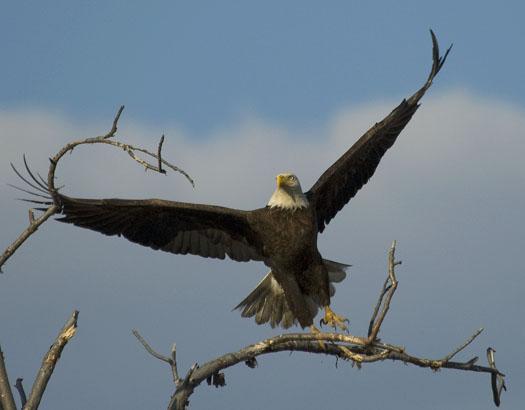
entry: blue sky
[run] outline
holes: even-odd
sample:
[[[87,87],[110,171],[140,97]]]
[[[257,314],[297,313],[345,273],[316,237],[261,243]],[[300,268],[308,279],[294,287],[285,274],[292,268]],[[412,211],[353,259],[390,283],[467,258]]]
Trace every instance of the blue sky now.
[[[525,33],[521,19],[525,8],[519,1],[497,5],[492,1],[463,2],[445,1],[434,3],[417,1],[387,2],[244,1],[192,2],[91,1],[81,2],[56,1],[49,3],[12,2],[1,6],[4,63],[0,66],[0,75],[3,80],[2,107],[44,107],[61,111],[80,119],[103,118],[119,104],[125,102],[132,117],[151,124],[176,123],[200,137],[205,131],[227,124],[245,114],[253,112],[262,117],[302,128],[318,125],[343,104],[356,104],[389,96],[400,98],[414,86],[413,79],[420,79],[428,56],[427,30],[432,26],[444,44],[455,42],[453,68],[444,73],[442,89],[464,87],[488,96],[524,103],[524,97],[517,82],[524,70],[524,61],[518,45]]]
[[[25,152],[35,167],[45,173],[47,159],[68,140],[105,133],[119,104],[126,104],[119,131],[120,140],[152,148],[165,132],[165,156],[191,173],[197,184],[195,191],[178,175],[163,177],[144,172],[120,152],[86,147],[66,159],[57,173],[68,194],[80,196],[162,197],[193,202],[210,202],[246,209],[264,206],[274,188],[274,175],[282,171],[295,171],[305,189],[372,124],[422,84],[431,65],[430,27],[435,30],[443,50],[453,41],[453,51],[422,106],[367,186],[340,213],[320,238],[319,247],[326,258],[354,264],[349,278],[338,287],[334,303],[337,312],[350,317],[352,333],[363,334],[385,272],[386,250],[394,238],[398,240],[400,286],[380,337],[425,357],[442,357],[482,325],[486,330],[461,359],[483,354],[487,346],[496,347],[498,364],[510,375],[503,408],[517,408],[525,399],[518,386],[525,384],[524,361],[521,348],[525,335],[519,324],[525,286],[522,264],[525,197],[525,107],[523,39],[525,7],[522,2],[323,2],[225,1],[217,2],[57,1],[2,3],[0,9],[2,48],[0,108],[0,169],[3,182],[16,182],[8,162],[18,163]],[[181,372],[193,364],[279,333],[229,311],[252,289],[267,269],[260,263],[243,264],[164,254],[73,227],[49,222],[8,262],[0,279],[0,338],[12,379],[23,376],[28,388],[48,345],[73,309],[80,309],[80,328],[57,367],[42,407],[60,409],[125,408],[164,408],[172,391],[169,370],[145,354],[129,332],[136,327],[157,349],[166,351],[177,341]],[[284,354],[260,359],[257,370],[239,367],[226,372],[227,387],[218,390],[201,386],[192,400],[192,408],[339,408],[350,403],[363,410],[388,406],[393,409],[492,409],[488,376],[445,371],[437,372],[387,363],[366,366],[360,371],[327,358]],[[4,185],[0,187],[0,247],[6,247],[27,224],[26,206],[13,200],[20,195]]]

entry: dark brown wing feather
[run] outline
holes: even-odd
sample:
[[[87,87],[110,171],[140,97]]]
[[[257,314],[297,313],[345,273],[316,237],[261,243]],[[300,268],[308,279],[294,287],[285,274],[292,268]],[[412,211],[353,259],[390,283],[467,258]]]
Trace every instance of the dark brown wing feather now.
[[[385,152],[393,145],[397,137],[412,117],[419,106],[419,101],[431,85],[434,78],[442,67],[451,48],[449,47],[443,57],[440,57],[437,40],[431,29],[431,34],[433,45],[433,66],[426,83],[408,99],[403,101],[385,118],[381,122],[377,123],[369,130],[341,157],[329,168],[323,174],[306,194],[310,203],[315,207],[317,216],[318,229],[321,233],[328,223],[372,176]]]
[[[264,260],[258,235],[251,229],[247,217],[249,212],[215,206],[185,203],[154,199],[144,200],[98,199],[81,199],[58,195],[57,199],[61,205],[63,216],[57,220],[106,234],[122,236],[133,242],[156,249],[177,254],[190,254],[222,259],[227,255],[235,261]]]

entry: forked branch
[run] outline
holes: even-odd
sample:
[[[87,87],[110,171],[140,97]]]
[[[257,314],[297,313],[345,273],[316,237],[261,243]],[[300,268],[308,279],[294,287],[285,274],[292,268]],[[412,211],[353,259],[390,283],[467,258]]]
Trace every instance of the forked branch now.
[[[388,274],[375,307],[369,324],[368,335],[368,342],[371,343],[375,341],[378,333],[385,317],[389,309],[391,300],[397,288],[398,282],[395,273],[395,266],[399,265],[403,262],[395,260],[396,241],[393,241],[388,253]]]
[[[136,329],[133,333],[149,353],[158,359],[169,364],[172,370],[175,389],[168,406],[168,410],[185,410],[189,403],[189,398],[197,387],[205,380],[216,387],[225,385],[224,370],[237,364],[244,362],[249,368],[257,367],[257,357],[266,354],[285,351],[299,351],[310,353],[330,355],[348,362],[359,367],[363,364],[386,360],[399,361],[434,370],[451,369],[485,373],[490,374],[495,405],[499,405],[501,393],[505,389],[504,376],[495,365],[493,348],[487,353],[489,366],[477,365],[478,356],[464,362],[450,361],[455,355],[466,348],[484,329],[479,329],[463,343],[441,359],[433,359],[418,357],[407,353],[404,347],[379,341],[377,337],[398,284],[395,273],[395,267],[400,264],[395,258],[396,243],[394,241],[388,253],[388,274],[372,316],[367,337],[363,337],[340,333],[294,333],[277,336],[245,347],[235,352],[225,354],[201,365],[194,364],[183,379],[178,376],[175,345],[170,358],[153,350]]]
[[[30,169],[24,155],[24,164],[28,177],[24,177],[11,163],[14,172],[33,190],[26,189],[11,185],[13,187],[27,194],[32,195],[38,199],[26,199],[25,201],[48,206],[44,208],[35,208],[44,213],[36,219],[32,209],[29,212],[29,225],[12,244],[7,247],[0,257],[0,273],[4,264],[29,237],[50,217],[60,211],[56,197],[59,188],[55,188],[55,175],[57,166],[60,160],[67,152],[71,153],[78,145],[97,144],[107,144],[124,150],[130,157],[146,169],[163,174],[167,174],[164,166],[181,174],[194,186],[194,181],[185,171],[162,158],[162,149],[164,141],[164,134],[160,139],[156,154],[145,149],[115,140],[114,138],[118,128],[118,122],[125,106],[121,106],[114,119],[110,130],[104,135],[71,142],[67,144],[55,155],[51,159],[46,181],[39,174],[35,175]],[[156,160],[155,164],[151,163],[137,155],[137,151]]]

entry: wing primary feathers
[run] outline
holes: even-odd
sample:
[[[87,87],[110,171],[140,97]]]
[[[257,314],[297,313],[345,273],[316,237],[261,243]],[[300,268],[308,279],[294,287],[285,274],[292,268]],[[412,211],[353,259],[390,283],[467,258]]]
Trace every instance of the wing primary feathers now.
[[[53,202],[51,201],[47,201],[37,200],[22,198],[16,198],[16,200],[17,200],[30,203],[39,204],[49,205],[53,205]],[[38,207],[37,209],[39,209]]]
[[[27,172],[36,184],[46,192],[48,192],[47,182],[43,181],[41,182],[35,177],[30,168],[28,165],[28,163],[25,154],[23,156],[23,160],[25,168]],[[41,176],[40,178],[43,180],[43,179]]]
[[[9,185],[10,187],[20,191],[34,196],[48,199],[48,200],[52,198],[48,195],[41,194],[31,191],[24,189],[15,185],[14,185],[7,183],[8,187]]]
[[[36,185],[35,185],[27,180],[16,168],[12,163],[10,163],[11,167],[18,177],[28,185],[32,188],[36,190],[45,194],[49,194],[49,191],[40,187],[40,183],[37,181],[34,182],[38,184]]]
[[[17,198],[17,200],[40,205],[50,206],[54,203],[52,198],[42,177],[38,174],[41,181],[37,179],[31,170],[24,154],[23,159],[26,171],[33,182],[31,182],[19,172],[12,162],[10,164],[12,169],[19,178],[33,190],[26,189],[12,184],[7,183],[8,186],[17,190],[33,196],[34,198],[30,199],[26,198]],[[32,209],[40,211],[46,211],[47,207],[38,207]],[[42,198],[44,199],[37,199]]]
[[[447,49],[444,55],[440,57],[439,46],[434,32],[430,30],[432,42],[432,55],[433,61],[431,71],[424,85],[420,88],[410,97],[404,100],[387,116],[371,128],[345,153],[330,167],[324,172],[318,180],[306,194],[309,201],[315,208],[318,228],[319,233],[323,231],[326,226],[337,213],[367,182],[374,173],[381,159],[386,152],[394,143],[401,132],[419,107],[419,101],[431,85],[433,80],[443,66],[453,45]]]
[[[417,103],[432,84],[432,82],[443,66],[453,46],[453,44],[450,45],[443,56],[440,56],[439,45],[434,31],[430,28],[430,32],[433,46],[432,49],[433,64],[429,75],[426,82],[423,87],[414,94],[409,100],[409,104]]]

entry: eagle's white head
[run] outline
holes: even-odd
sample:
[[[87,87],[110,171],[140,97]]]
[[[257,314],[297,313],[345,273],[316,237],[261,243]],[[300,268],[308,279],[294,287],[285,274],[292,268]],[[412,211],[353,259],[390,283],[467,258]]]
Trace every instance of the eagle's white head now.
[[[300,183],[298,179],[294,174],[288,173],[283,173],[276,176],[277,188],[272,195],[267,205],[272,208],[278,208],[292,210],[308,207],[308,200],[302,191]]]

